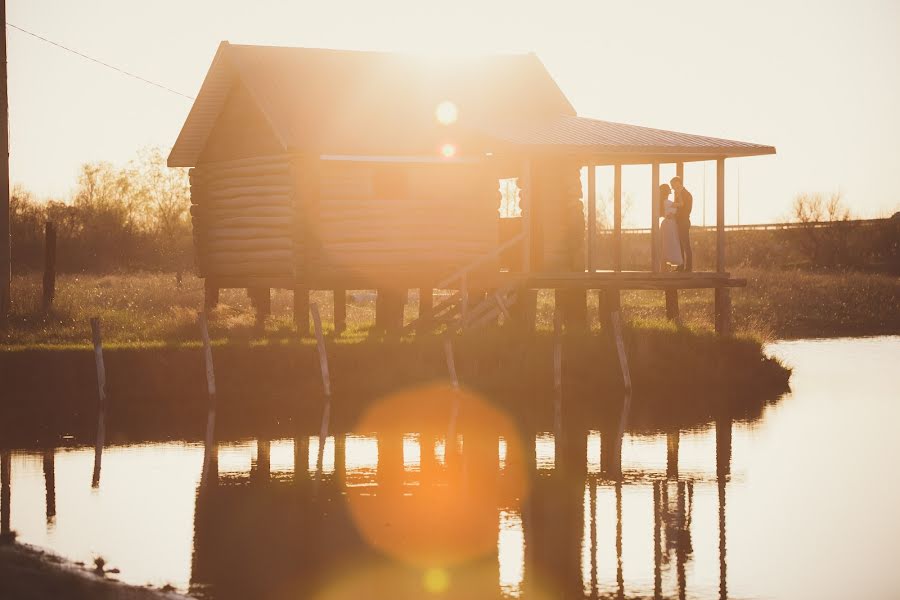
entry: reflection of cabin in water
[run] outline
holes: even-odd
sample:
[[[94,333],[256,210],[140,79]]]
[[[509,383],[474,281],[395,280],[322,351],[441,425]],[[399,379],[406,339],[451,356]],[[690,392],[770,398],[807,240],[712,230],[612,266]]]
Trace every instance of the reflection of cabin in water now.
[[[622,289],[716,288],[721,327],[727,327],[728,288],[743,283],[724,272],[724,159],[774,153],[773,147],[580,118],[536,55],[513,55],[451,61],[425,60],[385,53],[233,45],[223,42],[167,162],[174,167],[190,167],[196,256],[201,276],[206,278],[208,305],[216,301],[218,288],[241,287],[257,291],[257,305],[266,307],[270,288],[294,289],[298,317],[305,321],[308,289],[335,289],[337,328],[342,326],[345,289],[378,289],[378,316],[389,329],[401,326],[404,291],[419,287],[421,315],[426,321],[443,308],[462,316],[506,312],[506,304],[517,304],[526,318],[536,289],[557,289],[571,323],[583,319],[585,291],[593,288],[615,293]],[[660,273],[658,252],[659,164],[673,163],[680,174],[684,162],[717,160],[717,270],[705,273]],[[646,272],[621,271],[621,166],[652,165],[653,259]],[[597,227],[586,227],[580,172],[588,166],[587,223],[596,223],[595,166],[614,165],[614,270],[598,272],[590,251]],[[522,217],[499,224],[499,180],[517,179]],[[446,307],[433,307],[431,293],[434,288],[458,290]]]

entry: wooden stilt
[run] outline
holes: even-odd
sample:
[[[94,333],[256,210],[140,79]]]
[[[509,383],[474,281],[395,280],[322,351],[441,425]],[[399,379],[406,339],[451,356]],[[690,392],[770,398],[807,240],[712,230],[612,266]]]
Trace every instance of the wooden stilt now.
[[[423,334],[428,332],[432,325],[433,310],[434,306],[433,289],[429,287],[419,288],[418,334]]]
[[[622,169],[622,165],[614,165],[614,220],[613,243],[613,266],[615,271],[621,271],[622,267]]]
[[[671,321],[679,320],[679,314],[678,289],[668,289],[665,291],[666,303],[666,318]]]
[[[309,290],[304,287],[295,287],[293,293],[293,318],[299,336],[307,336],[310,332],[310,327]]]
[[[632,390],[632,384],[628,362],[624,344],[623,331],[623,326],[619,312],[616,311],[611,314],[612,329],[615,341],[620,367],[622,372],[624,388],[627,396],[629,397]]]
[[[659,227],[660,209],[659,172],[660,167],[659,163],[652,163],[652,201],[651,242],[651,270],[655,273],[660,271],[660,260]]]
[[[220,291],[215,282],[208,278],[204,279],[204,309],[208,312],[216,308],[219,302]]]
[[[403,325],[403,316],[407,290],[402,290],[387,288],[379,288],[377,291],[376,308],[376,328],[391,336],[399,335]]]
[[[610,334],[612,331],[611,315],[615,312],[621,312],[620,291],[616,289],[604,289],[598,291],[598,316],[602,329],[606,330]]]
[[[105,443],[105,416],[107,405],[105,368],[101,336],[100,319],[96,317],[90,320],[97,378],[98,390],[98,423],[95,444],[95,453],[92,480],[92,487],[99,487],[102,458],[102,453]]]
[[[257,326],[263,324],[265,320],[271,313],[271,292],[270,288],[248,288],[247,292],[252,305],[255,309]]]
[[[346,290],[342,289],[335,289],[333,294],[334,333],[338,336],[346,330]]]
[[[714,292],[715,308],[715,332],[721,336],[727,336],[731,335],[731,309],[730,292],[729,288],[717,287]]]
[[[48,312],[52,308],[52,304],[55,296],[56,278],[56,230],[52,222],[48,221],[45,225],[45,248],[44,257],[45,261],[43,282],[42,307],[44,312]]]

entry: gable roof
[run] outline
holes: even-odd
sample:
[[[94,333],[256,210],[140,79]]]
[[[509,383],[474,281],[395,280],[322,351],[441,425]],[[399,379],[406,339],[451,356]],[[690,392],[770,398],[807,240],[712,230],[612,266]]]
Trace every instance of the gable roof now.
[[[168,159],[169,166],[194,166],[234,84],[241,83],[247,88],[286,151],[312,150],[324,153],[389,154],[414,152],[427,140],[430,150],[434,136],[447,134],[447,128],[435,123],[434,110],[441,101],[451,100],[458,108],[462,120],[484,122],[510,118],[521,121],[563,115],[575,115],[574,109],[536,55],[499,55],[458,59],[424,59],[393,53],[237,45],[221,43],[194,104]]]
[[[309,152],[337,155],[409,155],[433,153],[443,141],[451,140],[466,151],[491,151],[512,148],[591,155],[629,156],[637,162],[650,156],[686,160],[775,153],[774,147],[581,118],[535,54],[490,56],[459,59],[427,59],[392,53],[243,45],[221,43],[168,161],[169,166],[195,166],[231,91],[240,84],[248,91],[285,152]],[[436,123],[434,111],[439,103],[449,100],[459,108],[459,122],[449,127]]]

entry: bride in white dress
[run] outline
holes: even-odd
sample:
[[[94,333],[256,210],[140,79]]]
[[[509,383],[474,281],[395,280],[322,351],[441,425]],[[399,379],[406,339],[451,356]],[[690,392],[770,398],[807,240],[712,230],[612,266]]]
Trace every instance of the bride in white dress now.
[[[675,215],[678,205],[670,199],[671,189],[668,184],[660,184],[660,211],[664,218],[660,226],[661,260],[664,266],[669,265],[671,269],[683,266],[683,259]]]

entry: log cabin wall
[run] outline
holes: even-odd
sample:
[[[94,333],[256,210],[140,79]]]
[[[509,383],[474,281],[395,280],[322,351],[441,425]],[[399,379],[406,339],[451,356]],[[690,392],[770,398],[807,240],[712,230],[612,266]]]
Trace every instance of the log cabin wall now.
[[[319,161],[317,185],[300,184],[300,195],[309,197],[316,188],[319,198],[309,202],[303,199],[308,225],[306,231],[309,238],[308,271],[311,286],[327,284],[338,278],[344,287],[371,288],[385,286],[410,287],[429,286],[476,259],[493,251],[498,243],[498,180],[486,164],[426,164]],[[495,262],[484,266],[487,271],[499,268]]]
[[[196,258],[201,276],[214,279],[239,279],[259,277],[294,280],[297,261],[296,227],[293,184],[289,161],[286,155],[268,156],[206,163],[190,170],[191,196],[191,210]]]
[[[539,234],[533,236],[533,243],[540,245],[540,262],[532,267],[537,271],[550,272],[580,271],[584,269],[585,218],[579,165],[565,161],[541,160],[534,163],[531,180],[535,199],[535,228]]]

